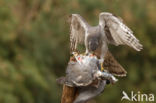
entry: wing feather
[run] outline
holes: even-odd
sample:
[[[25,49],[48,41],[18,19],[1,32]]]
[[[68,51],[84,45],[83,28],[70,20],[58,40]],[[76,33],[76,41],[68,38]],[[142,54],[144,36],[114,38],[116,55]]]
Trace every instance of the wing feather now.
[[[132,30],[125,25],[120,19],[110,13],[102,12],[104,13],[100,13],[100,18],[102,18],[104,20],[105,24],[105,32],[107,28],[107,31],[109,30],[109,32],[107,32],[106,33],[107,38],[110,44],[111,43],[117,45],[127,45],[133,48],[138,51],[140,51],[142,49],[142,45],[140,44],[138,39],[134,36]],[[111,36],[111,40],[110,38]]]
[[[71,17],[71,23],[70,27],[71,31],[70,36],[70,46],[71,52],[75,51],[77,49],[77,45],[80,43],[81,44],[83,44],[85,39],[86,33],[87,30],[89,26],[87,22],[78,14],[72,14]]]

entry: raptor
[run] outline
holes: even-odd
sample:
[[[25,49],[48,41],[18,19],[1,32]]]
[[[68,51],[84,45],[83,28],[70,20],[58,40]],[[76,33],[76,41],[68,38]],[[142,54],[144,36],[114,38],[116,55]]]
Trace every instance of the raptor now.
[[[77,50],[78,43],[79,44],[84,44],[86,48],[86,54],[93,53],[98,57],[100,58],[99,60],[101,64],[105,61],[105,56],[107,55],[108,51],[108,44],[112,44],[116,46],[121,45],[126,45],[130,47],[131,47],[137,51],[139,51],[141,50],[143,46],[139,43],[139,41],[133,34],[132,30],[125,25],[122,20],[122,19],[117,17],[110,13],[106,12],[103,12],[99,14],[99,24],[96,26],[92,26],[87,23],[83,17],[82,17],[78,14],[72,14],[71,17],[70,21],[71,25],[71,31],[70,35],[71,49],[72,52]]]

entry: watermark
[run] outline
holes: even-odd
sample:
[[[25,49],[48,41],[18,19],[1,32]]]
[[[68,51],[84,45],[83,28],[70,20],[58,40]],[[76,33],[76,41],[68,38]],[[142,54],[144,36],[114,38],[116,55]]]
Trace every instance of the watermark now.
[[[147,101],[151,102],[154,101],[154,94],[152,93],[148,94],[144,93],[141,93],[139,90],[136,94],[134,91],[130,91],[132,92],[128,95],[125,91],[122,91],[123,97],[122,95],[121,101],[125,99],[125,100],[134,101],[140,101],[138,102],[143,101]]]

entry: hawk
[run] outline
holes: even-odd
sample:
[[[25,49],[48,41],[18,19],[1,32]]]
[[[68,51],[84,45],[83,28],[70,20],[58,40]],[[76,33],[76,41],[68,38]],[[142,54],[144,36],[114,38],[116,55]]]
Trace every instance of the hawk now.
[[[132,30],[125,25],[121,19],[117,17],[110,13],[106,12],[103,12],[99,14],[99,24],[96,26],[90,26],[85,20],[85,19],[78,14],[72,14],[70,20],[70,26],[71,30],[70,37],[70,47],[72,52],[77,50],[77,45],[80,44],[84,44],[86,48],[86,54],[93,53],[99,57],[100,58],[99,60],[101,64],[104,63],[106,57],[108,53],[111,58],[112,56],[108,50],[108,44],[112,44],[116,46],[121,45],[126,45],[130,47],[131,47],[137,51],[139,51],[141,50],[143,46],[139,43],[139,41],[133,34]],[[123,70],[122,70],[125,74],[127,72]]]

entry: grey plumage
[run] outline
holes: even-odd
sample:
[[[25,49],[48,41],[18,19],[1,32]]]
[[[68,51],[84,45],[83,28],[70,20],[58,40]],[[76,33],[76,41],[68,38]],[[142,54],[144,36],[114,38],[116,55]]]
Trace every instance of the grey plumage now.
[[[106,84],[106,80],[107,80],[111,81],[109,82],[113,84],[118,81],[117,80],[112,74],[105,72],[101,72],[101,70],[99,68],[99,63],[98,59],[94,56],[88,56],[78,55],[74,57],[76,59],[74,60],[70,60],[67,67],[66,72],[66,76],[61,78],[57,79],[57,82],[61,84],[64,84],[71,87],[76,87],[78,88],[79,94],[76,98],[74,102],[75,103],[83,103],[92,98],[98,95],[103,91]]]
[[[140,44],[138,39],[133,35],[133,31],[124,24],[121,20],[114,16],[110,13],[101,13],[100,16],[101,25],[106,25],[105,26],[105,31],[106,31],[107,28],[110,32],[105,32],[108,40],[108,42],[113,44],[116,45],[127,45],[133,48],[138,51],[140,51],[142,49],[142,45]],[[102,24],[103,19],[105,21],[104,24]],[[110,37],[109,39],[108,37],[109,35]]]
[[[86,53],[94,52],[100,54],[100,58],[101,64],[104,60],[104,57],[108,50],[108,44],[113,44],[117,46],[120,45],[127,45],[135,49],[135,50],[139,51],[142,49],[142,45],[140,44],[138,39],[134,36],[132,30],[129,29],[122,21],[122,20],[113,15],[113,14],[105,12],[101,12],[99,16],[99,25],[94,27],[90,26],[79,14],[72,14],[71,19],[71,31],[70,35],[71,47],[71,51],[75,51],[77,49],[77,45],[80,43],[81,44],[85,44],[86,49]]]
[[[91,86],[89,86],[78,88],[79,92],[79,94],[77,98],[75,99],[74,103],[87,103],[85,102],[93,98],[98,95],[102,92],[103,92],[106,84],[106,80],[101,80],[100,79],[98,88]]]
[[[91,84],[96,78],[94,75],[97,71],[98,69],[98,60],[94,58],[89,59],[85,58],[87,59],[87,63],[84,63],[80,64],[79,62],[75,62],[71,61],[69,62],[66,70],[66,82],[65,84],[69,86],[87,86]]]
[[[92,84],[96,84],[91,86],[99,86],[95,83],[93,83],[102,79],[103,80],[108,80],[113,84],[117,81],[115,77],[112,75],[108,73],[102,72],[101,71],[99,68],[100,68],[98,59],[96,57],[82,56],[82,61],[84,62],[76,61],[70,61],[68,64],[66,71],[66,77],[62,77],[58,79],[58,82],[61,84],[65,84],[72,87],[77,86],[75,87],[79,87],[83,86],[82,87],[91,85]]]

